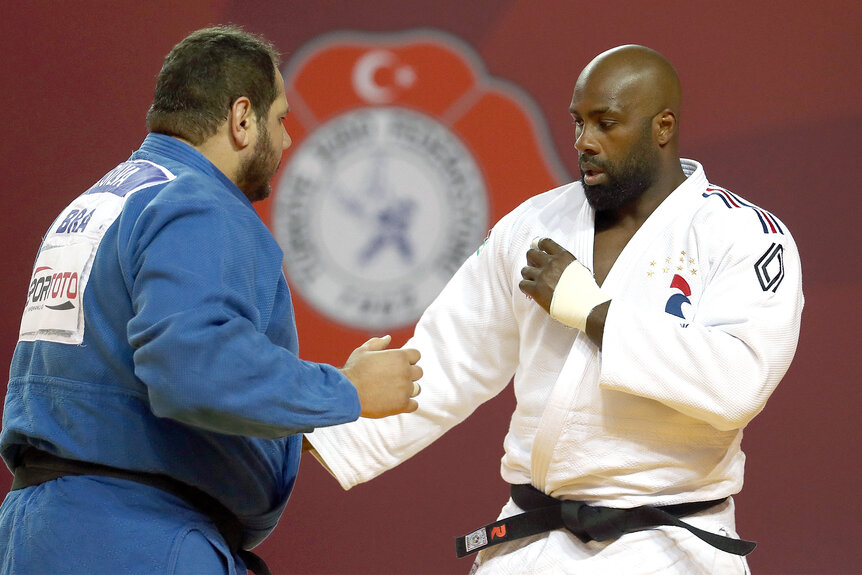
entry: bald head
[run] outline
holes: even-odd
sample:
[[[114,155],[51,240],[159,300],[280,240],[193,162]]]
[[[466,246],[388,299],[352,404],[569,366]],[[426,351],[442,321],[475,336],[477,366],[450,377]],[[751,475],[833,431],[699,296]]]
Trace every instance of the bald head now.
[[[594,58],[583,70],[577,80],[570,108],[575,124],[575,147],[578,152],[583,184],[589,201],[597,211],[619,209],[623,206],[638,206],[644,197],[653,207],[685,179],[679,160],[678,134],[681,94],[679,78],[671,64],[658,52],[639,45],[625,45],[607,51]]]
[[[606,51],[594,58],[582,71],[576,83],[575,93],[600,90],[605,99],[610,103],[628,111],[635,111],[652,116],[668,108],[678,119],[681,105],[681,90],[679,78],[673,66],[661,54],[647,47],[636,45],[624,45]]]

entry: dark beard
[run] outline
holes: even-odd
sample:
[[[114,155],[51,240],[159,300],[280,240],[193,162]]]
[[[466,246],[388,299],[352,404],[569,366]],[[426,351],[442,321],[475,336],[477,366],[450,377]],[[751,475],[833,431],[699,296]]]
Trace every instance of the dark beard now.
[[[239,168],[237,185],[252,203],[265,199],[271,194],[271,186],[270,182],[278,168],[278,159],[270,144],[268,130],[265,125],[262,125],[254,148],[254,154],[243,162]]]
[[[589,162],[606,173],[609,180],[608,184],[586,185],[582,176],[581,181],[589,204],[598,212],[616,210],[638,198],[654,183],[658,167],[658,153],[652,146],[651,126],[648,126],[644,131],[643,135],[627,158],[620,164],[603,163],[590,159]]]

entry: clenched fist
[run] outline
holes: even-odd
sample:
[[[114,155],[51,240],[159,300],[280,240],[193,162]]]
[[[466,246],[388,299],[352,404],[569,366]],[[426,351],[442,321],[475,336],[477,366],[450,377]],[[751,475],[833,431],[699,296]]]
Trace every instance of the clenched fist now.
[[[371,338],[352,352],[341,371],[356,387],[362,407],[361,417],[380,418],[401,413],[414,412],[418,407],[418,402],[414,399],[420,392],[418,381],[422,376],[422,369],[416,364],[420,358],[419,350],[412,349],[387,349],[392,337],[387,335],[381,338]]]
[[[526,295],[530,297],[544,309],[550,313],[552,300],[558,283],[563,273],[572,262],[576,261],[573,255],[549,238],[535,238],[526,255],[528,265],[521,269],[522,279],[519,284],[519,289]]]

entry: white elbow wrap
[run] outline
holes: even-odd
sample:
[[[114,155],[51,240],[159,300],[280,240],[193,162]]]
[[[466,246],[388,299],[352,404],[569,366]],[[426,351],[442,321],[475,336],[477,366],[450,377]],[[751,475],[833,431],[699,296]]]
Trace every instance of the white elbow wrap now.
[[[578,261],[574,261],[564,270],[554,291],[550,307],[550,316],[566,325],[585,331],[587,317],[593,308],[611,299],[598,286],[591,272]]]

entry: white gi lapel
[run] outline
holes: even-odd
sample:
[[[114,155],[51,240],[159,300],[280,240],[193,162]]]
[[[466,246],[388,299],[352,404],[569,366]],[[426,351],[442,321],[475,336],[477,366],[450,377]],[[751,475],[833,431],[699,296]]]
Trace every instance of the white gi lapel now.
[[[597,348],[582,331],[577,336],[554,385],[542,415],[533,445],[531,457],[531,482],[537,488],[546,492],[548,475],[554,450],[564,432],[567,419],[577,404],[579,393],[588,392],[582,386],[598,385],[600,370],[600,354]],[[682,165],[688,179],[659,206],[629,242],[616,260],[601,288],[613,297],[624,292],[626,287],[632,280],[631,276],[644,252],[656,237],[664,233],[677,217],[689,218],[693,207],[699,199],[698,192],[706,181],[702,168],[695,162],[683,160]],[[573,222],[574,228],[566,239],[564,246],[588,269],[593,270],[594,228],[595,213],[585,200]],[[578,186],[577,191],[583,197],[582,189]]]
[[[544,410],[534,439],[531,456],[531,482],[538,489],[544,491],[554,449],[562,432],[568,414],[577,396],[578,390],[587,370],[596,364],[596,348],[583,332],[579,332],[553,387]],[[580,209],[567,227],[561,227],[561,231],[568,232],[557,241],[573,254],[586,268],[593,269],[594,221],[595,211],[582,199]],[[583,198],[583,191],[579,187],[569,191],[570,194],[577,193]]]
[[[602,290],[608,292],[612,297],[616,294],[623,293],[626,285],[632,281],[629,275],[634,270],[640,269],[638,265],[642,260],[645,252],[656,238],[665,233],[678,218],[691,218],[692,208],[700,202],[699,192],[707,182],[701,165],[691,160],[680,160],[687,179],[661,203],[627,244],[618,257],[602,285]]]

